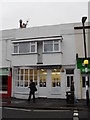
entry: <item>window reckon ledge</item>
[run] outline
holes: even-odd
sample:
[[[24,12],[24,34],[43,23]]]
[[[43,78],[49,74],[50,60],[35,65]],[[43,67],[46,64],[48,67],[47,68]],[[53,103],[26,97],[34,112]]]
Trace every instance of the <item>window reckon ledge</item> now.
[[[38,54],[36,53],[12,53],[13,57],[15,55],[27,55],[34,54]]]
[[[59,53],[63,54],[63,52],[61,51],[57,51],[53,52],[43,52],[43,54],[52,54]]]

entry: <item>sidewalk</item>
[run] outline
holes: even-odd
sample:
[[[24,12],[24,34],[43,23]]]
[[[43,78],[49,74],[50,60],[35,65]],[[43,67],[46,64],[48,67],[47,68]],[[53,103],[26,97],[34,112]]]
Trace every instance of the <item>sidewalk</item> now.
[[[58,99],[44,98],[36,98],[36,102],[34,104],[32,100],[30,101],[32,102],[28,102],[27,100],[12,98],[2,98],[2,106],[5,107],[12,107],[16,108],[31,109],[50,109],[48,110],[52,109],[56,109],[54,110],[59,109],[72,109],[70,110],[76,109],[81,110],[90,109],[90,105],[88,108],[86,105],[86,101],[84,100],[79,100],[78,103],[72,104],[67,104],[65,99]],[[1,103],[0,105],[1,107]]]

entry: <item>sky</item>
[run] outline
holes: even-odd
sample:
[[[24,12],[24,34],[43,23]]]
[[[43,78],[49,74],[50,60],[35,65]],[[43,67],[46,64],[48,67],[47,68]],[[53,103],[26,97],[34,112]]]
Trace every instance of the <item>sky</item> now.
[[[0,19],[1,23],[0,26],[0,30],[11,29],[15,29],[19,28],[19,20],[22,19],[24,23],[25,22],[28,20],[29,20],[27,27],[33,27],[37,26],[52,25],[59,24],[70,23],[81,22],[82,15],[83,16],[88,16],[88,0],[84,0],[80,1],[81,0],[76,0],[73,2],[67,0],[67,2],[64,1],[66,0],[63,0],[63,2],[59,0],[42,0],[42,2],[39,0],[33,0],[33,3],[32,0],[22,0],[24,1],[18,0],[3,0],[0,5],[1,10],[0,13]]]

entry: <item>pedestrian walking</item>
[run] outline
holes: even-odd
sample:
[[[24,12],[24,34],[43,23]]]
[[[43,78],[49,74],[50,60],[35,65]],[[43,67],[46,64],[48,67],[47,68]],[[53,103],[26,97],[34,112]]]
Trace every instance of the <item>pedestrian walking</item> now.
[[[74,79],[71,84],[70,91],[72,92],[73,96],[74,102],[78,102],[75,95],[75,90],[74,83]]]
[[[30,85],[29,86],[30,90],[28,100],[30,102],[32,94],[33,96],[33,103],[35,103],[35,91],[37,91],[37,89],[35,85],[35,81],[34,83],[33,80],[30,80]]]

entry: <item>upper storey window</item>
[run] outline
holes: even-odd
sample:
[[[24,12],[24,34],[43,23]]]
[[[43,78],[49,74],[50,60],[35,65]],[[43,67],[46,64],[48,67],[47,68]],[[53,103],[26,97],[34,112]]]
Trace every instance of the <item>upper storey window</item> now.
[[[15,53],[19,53],[17,54],[21,53],[23,54],[24,53],[36,53],[37,51],[37,43],[35,42],[24,42],[20,43],[14,43],[14,48],[13,52]]]
[[[52,40],[54,41],[44,41],[43,44],[43,49],[44,47],[43,52],[59,52],[60,50],[60,40],[54,40],[56,41]]]

